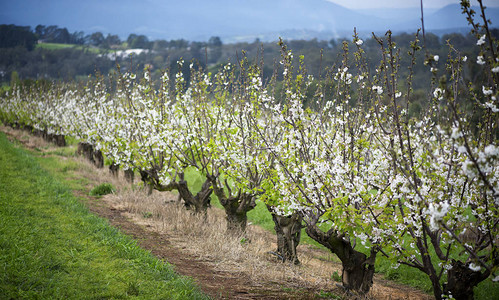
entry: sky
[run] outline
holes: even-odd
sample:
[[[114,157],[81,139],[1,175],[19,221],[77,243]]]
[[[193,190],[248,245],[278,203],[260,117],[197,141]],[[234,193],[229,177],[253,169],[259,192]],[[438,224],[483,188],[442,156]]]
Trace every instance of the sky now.
[[[329,1],[343,6],[352,9],[358,9],[381,8],[405,8],[420,7],[420,0],[327,0]],[[458,4],[461,2],[458,0],[423,0],[423,6],[430,8],[440,8],[450,4]],[[483,0],[484,6],[492,6],[499,7],[499,0]],[[472,5],[477,5],[477,1],[472,1]]]

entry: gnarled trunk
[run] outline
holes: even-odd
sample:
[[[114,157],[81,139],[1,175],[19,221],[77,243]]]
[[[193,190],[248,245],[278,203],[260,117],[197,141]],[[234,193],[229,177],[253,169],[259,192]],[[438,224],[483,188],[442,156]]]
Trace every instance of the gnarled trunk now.
[[[24,124],[22,127],[22,129],[32,134],[34,134],[34,130],[36,130],[30,125]]]
[[[375,270],[374,263],[366,263],[367,256],[360,252],[356,251],[352,249],[348,251],[348,258],[344,261],[342,261],[342,265],[343,269],[342,274],[342,282],[344,287],[357,291],[364,293],[367,293],[370,289],[373,283],[373,278]]]
[[[187,209],[193,209],[195,213],[201,212],[206,213],[208,207],[210,207],[211,195],[213,191],[210,180],[206,179],[202,186],[200,191],[194,196],[189,189],[187,183],[184,179],[184,174],[179,174],[180,180],[177,185],[177,189],[181,198],[182,198]]]
[[[92,163],[99,168],[103,168],[104,164],[104,159],[101,151],[99,150],[95,150],[93,145],[88,143],[80,142],[79,141],[77,148],[77,155],[83,155],[88,160]]]
[[[245,231],[247,223],[247,212],[256,207],[255,196],[251,194],[241,192],[241,189],[236,196],[231,196],[232,192],[226,180],[225,185],[229,192],[229,196],[225,193],[224,188],[219,182],[217,177],[213,175],[207,177],[211,182],[214,191],[221,204],[226,212],[227,228],[228,231],[237,233]]]
[[[242,212],[237,212],[237,210],[233,210],[225,208],[226,212],[227,230],[230,232],[244,232],[246,228],[247,222],[247,216],[246,212],[240,213]]]
[[[452,295],[453,298],[457,300],[473,300],[473,288],[490,275],[489,271],[482,273],[479,271],[474,271],[469,268],[469,264],[468,266],[460,261],[453,260],[451,264],[452,268],[448,271],[447,278],[447,284],[444,284],[444,295]]]
[[[230,197],[226,197],[224,191],[222,194],[219,189],[215,189],[215,192],[226,213],[227,227],[228,232],[244,232],[246,228],[247,224],[247,212],[251,210],[256,207],[256,203],[253,195],[248,194],[244,193],[240,193],[236,196]]]
[[[32,134],[38,137],[43,137],[43,131],[39,129],[33,129],[32,133],[34,133]]]
[[[233,232],[244,232],[246,228],[247,224],[247,212],[251,210],[256,207],[256,203],[253,195],[244,193],[233,197],[218,198],[225,210],[226,214],[227,226],[227,230]]]
[[[301,239],[302,219],[301,214],[295,213],[289,216],[280,216],[275,214],[270,206],[267,205],[267,208],[271,214],[275,225],[274,227],[277,237],[277,248],[276,252],[280,257],[284,261],[290,261],[297,265],[300,264],[298,258],[296,249]]]
[[[336,254],[341,261],[343,269],[342,274],[342,282],[344,287],[361,293],[367,293],[370,289],[373,283],[373,277],[375,269],[374,264],[375,263],[376,251],[372,250],[369,258],[364,254],[355,250],[352,246],[350,242],[343,239],[343,236],[332,230],[331,230],[326,233],[322,231],[315,225],[309,225],[306,229],[307,234],[312,238],[329,249],[332,253]]]

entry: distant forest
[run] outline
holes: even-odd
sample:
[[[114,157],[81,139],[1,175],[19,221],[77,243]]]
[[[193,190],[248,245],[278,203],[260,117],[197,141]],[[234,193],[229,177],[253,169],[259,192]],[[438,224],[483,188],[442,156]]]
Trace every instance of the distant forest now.
[[[33,30],[29,27],[10,25],[0,25],[0,81],[7,84],[13,80],[35,79],[62,80],[85,80],[89,76],[97,73],[105,75],[115,73],[119,64],[121,72],[130,71],[140,73],[146,67],[152,70],[153,79],[159,78],[166,68],[175,72],[179,58],[189,62],[193,61],[198,66],[214,73],[222,65],[229,62],[236,63],[245,57],[251,62],[263,64],[263,76],[266,81],[277,71],[280,54],[280,49],[276,41],[271,43],[262,43],[258,39],[251,43],[242,43],[224,44],[219,37],[212,37],[206,42],[179,40],[150,40],[144,35],[130,34],[125,42],[116,35],[105,35],[99,32],[86,35],[82,32],[71,33],[65,28],[39,25]],[[328,41],[310,40],[296,40],[284,41],[296,56],[303,55],[307,72],[317,78],[327,73],[327,68],[333,68],[342,61],[345,47],[350,47],[350,58],[355,48],[352,39],[332,39]],[[449,50],[448,43],[469,57],[476,57],[476,37],[470,34],[464,35],[459,33],[447,34],[440,37],[431,33],[426,33],[424,41],[427,52],[445,58]],[[410,61],[406,54],[411,43],[415,38],[415,33],[404,33],[392,37],[397,44],[401,54],[401,72],[406,72]],[[372,37],[365,40],[362,47],[369,62],[369,67],[374,70],[380,59],[380,44]],[[415,71],[414,89],[428,86],[429,71],[424,65],[424,51],[421,51]],[[140,54],[123,55],[123,51],[129,49],[143,49]],[[499,30],[494,29],[492,33],[498,38]],[[469,71],[472,76],[480,76],[473,73],[472,64]],[[188,64],[184,64],[187,73]]]

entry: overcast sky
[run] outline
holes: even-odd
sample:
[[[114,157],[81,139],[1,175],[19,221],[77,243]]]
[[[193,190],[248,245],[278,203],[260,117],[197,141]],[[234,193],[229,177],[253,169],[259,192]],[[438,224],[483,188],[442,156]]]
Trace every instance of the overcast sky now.
[[[327,0],[351,9],[383,8],[385,7],[396,8],[419,7],[420,3],[420,0]],[[431,8],[440,8],[453,3],[458,4],[461,2],[458,0],[423,0],[423,6]],[[483,3],[487,6],[499,6],[499,0],[484,0]],[[472,0],[472,5],[478,3],[474,0]]]

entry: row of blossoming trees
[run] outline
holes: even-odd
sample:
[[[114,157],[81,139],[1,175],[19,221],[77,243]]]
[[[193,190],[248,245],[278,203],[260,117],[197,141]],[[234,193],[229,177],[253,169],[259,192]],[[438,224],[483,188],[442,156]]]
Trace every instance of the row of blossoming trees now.
[[[278,238],[278,253],[284,259],[298,263],[296,249],[303,223],[309,236],[336,254],[343,264],[342,281],[346,288],[366,293],[371,288],[376,257],[382,255],[393,261],[394,267],[402,264],[421,270],[432,281],[435,298],[451,297],[465,299],[473,296],[473,287],[487,278],[498,281],[499,166],[497,85],[499,78],[498,44],[490,35],[487,23],[477,24],[467,1],[462,1],[463,8],[474,28],[481,54],[476,60],[464,56],[450,45],[447,63],[439,62],[439,57],[426,54],[429,73],[436,77],[438,67],[445,68],[445,76],[434,80],[429,93],[427,110],[415,119],[408,116],[408,108],[412,98],[411,78],[398,78],[400,55],[409,55],[414,64],[421,43],[417,34],[408,54],[401,54],[388,33],[383,39],[376,37],[380,45],[382,58],[376,70],[368,70],[360,38],[354,35],[352,57],[345,42],[343,60],[318,80],[308,76],[301,57],[296,65],[291,51],[281,42],[282,54],[279,70],[282,88],[278,88],[277,73],[269,83],[262,83],[261,68],[243,59],[235,65],[228,64],[213,76],[191,63],[191,82],[186,82],[182,73],[165,72],[160,83],[152,83],[148,69],[140,80],[133,74],[127,73],[108,78],[97,77],[83,86],[72,84],[55,84],[50,87],[32,85],[13,89],[0,100],[0,118],[5,123],[45,132],[51,136],[67,135],[76,137],[92,159],[102,152],[114,168],[137,171],[148,186],[160,191],[177,190],[187,207],[195,212],[205,213],[213,193],[225,209],[228,231],[244,231],[248,212],[259,200],[266,204],[273,217]],[[194,195],[183,176],[187,168],[195,168],[206,178],[201,190]],[[479,64],[483,73],[479,83],[466,81],[465,64]],[[311,90],[313,94],[310,108],[303,105]]]

